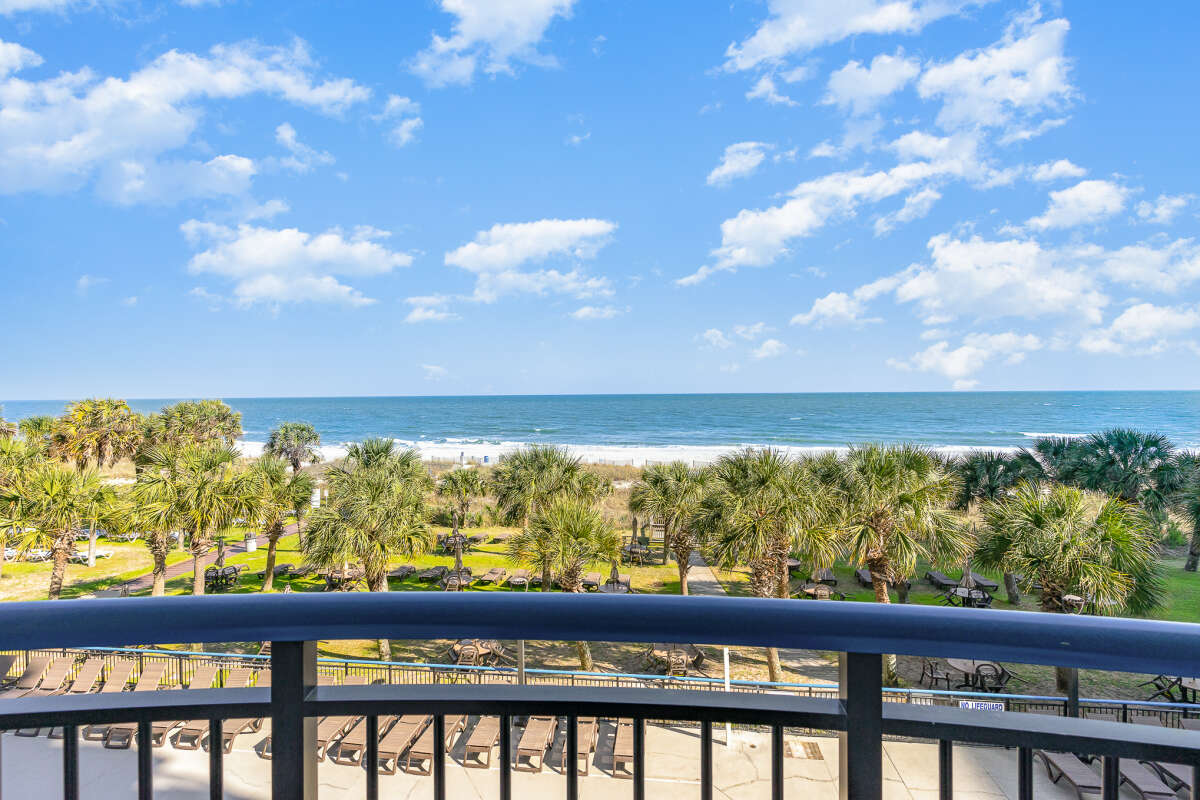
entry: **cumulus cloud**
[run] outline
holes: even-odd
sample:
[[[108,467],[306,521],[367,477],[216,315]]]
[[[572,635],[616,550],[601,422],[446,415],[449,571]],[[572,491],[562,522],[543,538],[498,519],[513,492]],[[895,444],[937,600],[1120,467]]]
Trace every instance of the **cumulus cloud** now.
[[[781,93],[778,88],[772,75],[763,75],[757,81],[746,93],[745,98],[750,99],[760,99],[772,105],[795,106],[799,104],[788,96]]]
[[[1174,221],[1175,217],[1195,198],[1189,194],[1170,196],[1172,195],[1161,194],[1153,201],[1140,201],[1136,208],[1137,216],[1144,221],[1155,224],[1167,225]]]
[[[572,312],[570,316],[578,320],[605,320],[612,319],[625,313],[625,309],[621,309],[611,305],[597,306],[585,305]]]
[[[450,35],[445,37],[434,32],[430,45],[416,55],[411,65],[412,71],[433,87],[470,84],[478,70],[490,76],[514,73],[516,62],[542,66],[553,66],[557,63],[554,57],[538,52],[537,47],[554,19],[570,17],[574,0],[507,0],[503,3],[492,0],[441,0],[440,4],[443,11],[456,17]]]
[[[243,224],[235,228],[191,219],[180,228],[189,243],[202,250],[193,255],[188,264],[189,273],[200,275],[212,275],[232,281],[233,302],[244,306],[260,303],[276,305],[295,302],[317,302],[361,306],[376,302],[353,287],[340,283],[336,276],[366,277],[387,274],[397,267],[406,267],[412,263],[411,255],[387,249],[382,243],[391,234],[363,225],[347,233],[335,227],[317,235],[294,229],[272,229]]]
[[[856,114],[864,114],[872,111],[886,98],[908,85],[921,72],[917,59],[905,58],[900,50],[895,55],[879,54],[865,67],[858,61],[853,60],[831,74],[826,95],[822,102],[833,105]]]
[[[95,276],[88,274],[82,274],[76,282],[76,291],[82,295],[88,293],[92,287],[103,284],[110,282],[108,278]]]
[[[101,195],[120,203],[173,202],[186,197],[244,193],[257,169],[251,159],[227,153],[202,161],[172,154],[191,144],[203,117],[202,102],[264,95],[328,114],[337,114],[370,96],[367,89],[346,78],[316,79],[316,65],[305,43],[297,39],[289,47],[270,47],[252,43],[214,46],[205,56],[171,50],[125,78],[101,76],[87,68],[41,80],[25,81],[11,75],[0,81],[0,194],[73,191],[92,183]],[[10,46],[0,51],[11,70],[38,63],[26,50],[13,57]]]
[[[1053,162],[1047,162],[1037,166],[1033,171],[1031,176],[1034,181],[1041,182],[1049,182],[1058,180],[1082,177],[1088,171],[1067,159],[1060,159]]]
[[[555,269],[521,270],[526,264],[541,264],[553,258],[575,263],[594,258],[609,241],[618,225],[607,220],[585,219],[547,219],[523,223],[498,224],[477,234],[473,241],[445,254],[444,263],[467,270],[476,276],[476,285],[472,300],[492,303],[501,296],[514,293],[565,294],[580,297],[612,295],[612,288],[607,278],[587,276],[577,265],[565,272]]]
[[[1043,214],[1029,219],[1026,224],[1035,230],[1061,229],[1096,223],[1121,212],[1129,190],[1113,182],[1102,180],[1085,180],[1067,189],[1051,192],[1048,206]]]
[[[403,147],[415,140],[418,132],[423,126],[423,120],[420,114],[420,104],[404,96],[390,95],[381,114],[376,117],[377,120],[388,121],[390,125],[387,138],[395,147]]]
[[[937,373],[953,381],[952,387],[957,390],[965,390],[977,386],[979,381],[971,377],[980,371],[987,363],[998,358],[1008,365],[1020,364],[1028,352],[1039,350],[1044,346],[1040,338],[1032,334],[1020,334],[1011,331],[997,334],[983,333],[973,333],[964,337],[960,346],[952,348],[948,341],[942,340],[914,354],[907,360],[888,359],[888,365],[899,370]]]
[[[1116,317],[1108,327],[1093,330],[1084,334],[1079,343],[1081,348],[1088,352],[1100,354],[1130,354],[1159,352],[1176,343],[1181,335],[1188,334],[1200,327],[1200,309],[1192,306],[1158,306],[1143,301],[1129,307]]]
[[[430,296],[416,296],[405,298],[404,302],[412,307],[404,321],[410,324],[454,320],[460,318],[458,314],[453,312],[446,308],[450,300],[449,296],[439,295]]]
[[[715,328],[710,328],[700,335],[700,338],[710,346],[719,349],[727,349],[732,346],[733,342],[720,330]]]
[[[734,334],[743,339],[749,341],[753,341],[763,334],[767,329],[766,323],[760,321],[752,324],[738,324],[733,327]]]
[[[767,150],[771,149],[771,145],[753,141],[734,143],[726,147],[721,162],[709,174],[706,181],[709,186],[727,185],[734,179],[751,175],[765,159]]]
[[[1172,293],[1200,279],[1200,246],[1192,239],[1180,239],[1169,241],[1156,239],[1111,250],[1096,248],[1080,248],[1078,259],[1097,263],[1105,275],[1111,280],[1137,288]]]
[[[874,226],[875,236],[881,236],[885,235],[901,225],[923,218],[931,211],[934,204],[942,197],[941,193],[932,187],[926,187],[907,196],[903,206],[899,209],[876,219]]]
[[[291,124],[284,122],[275,129],[276,141],[289,152],[289,156],[280,160],[280,165],[284,168],[297,173],[305,173],[311,171],[314,166],[332,164],[335,160],[333,156],[327,152],[319,151],[299,141],[297,132]]]
[[[759,360],[778,357],[786,353],[789,349],[784,343],[777,339],[771,338],[763,341],[761,345],[751,352],[752,358]]]
[[[1063,107],[1073,95],[1074,90],[1070,82],[1070,61],[1064,56],[1065,40],[1070,24],[1064,19],[1036,22],[1037,13],[1022,16],[1010,26],[1001,40],[990,47],[961,54],[951,61],[930,66],[922,74],[917,85],[919,95],[926,99],[939,99],[944,103],[937,117],[939,125],[948,129],[981,126],[993,127],[1021,123],[1039,112]]]

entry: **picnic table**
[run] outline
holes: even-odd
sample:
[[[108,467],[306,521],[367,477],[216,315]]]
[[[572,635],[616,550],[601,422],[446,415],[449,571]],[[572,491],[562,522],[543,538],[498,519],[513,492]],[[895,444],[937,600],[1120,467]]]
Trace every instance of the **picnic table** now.
[[[833,590],[825,583],[813,583],[809,582],[801,586],[799,591],[809,597],[817,599],[832,599],[836,596],[839,599],[846,599],[843,593]]]
[[[648,547],[635,542],[625,546],[622,550],[622,554],[625,560],[631,563],[642,564],[645,558],[649,553]]]
[[[326,583],[326,591],[352,591],[364,578],[366,573],[360,568],[351,568],[346,570],[338,569],[333,569],[323,573]]]
[[[973,608],[989,608],[993,600],[992,596],[982,589],[969,589],[965,587],[957,586],[947,590],[943,595],[942,600],[945,605],[959,606]]]
[[[468,648],[474,648],[478,658],[483,662],[494,663],[505,656],[505,649],[499,640],[489,639],[461,639],[453,644],[450,649],[450,653],[457,663],[465,651],[470,652]]]
[[[980,667],[988,667],[994,670],[998,676],[1006,675],[1006,671],[999,663],[989,660],[978,660],[949,658],[945,660],[946,665],[952,669],[962,672],[965,678],[964,683],[959,686],[980,687],[979,672]]]
[[[631,589],[627,584],[607,582],[598,587],[596,591],[599,593],[622,594],[631,593]]]
[[[671,670],[679,663],[686,669],[698,669],[704,658],[703,652],[694,644],[672,643],[653,643],[643,657],[649,667]]]

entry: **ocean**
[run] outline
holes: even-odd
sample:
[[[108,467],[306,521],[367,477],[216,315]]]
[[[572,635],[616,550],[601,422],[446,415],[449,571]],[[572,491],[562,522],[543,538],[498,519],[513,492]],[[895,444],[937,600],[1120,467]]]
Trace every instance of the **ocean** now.
[[[307,421],[322,435],[322,455],[332,459],[344,452],[345,445],[372,436],[390,437],[419,448],[426,458],[493,460],[524,443],[563,444],[589,462],[636,464],[677,459],[703,464],[732,449],[745,446],[773,446],[798,454],[867,442],[915,442],[955,454],[976,448],[1011,449],[1031,444],[1036,437],[1047,435],[1075,436],[1122,425],[1166,434],[1179,447],[1200,448],[1200,392],[1123,391],[1119,392],[1003,392],[626,395],[289,398],[230,398],[225,401],[243,414],[243,453],[257,455],[270,429],[281,421]],[[13,420],[32,415],[61,413],[64,402],[3,402],[5,418]],[[174,400],[148,399],[129,401],[136,411],[153,412]]]

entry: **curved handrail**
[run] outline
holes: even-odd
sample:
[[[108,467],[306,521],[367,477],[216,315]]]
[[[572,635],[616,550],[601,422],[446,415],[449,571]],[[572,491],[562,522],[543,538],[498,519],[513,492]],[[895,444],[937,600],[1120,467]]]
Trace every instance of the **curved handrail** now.
[[[485,638],[638,642],[669,641],[970,658],[1156,674],[1190,675],[1200,671],[1200,624],[1027,612],[863,603],[824,603],[759,599],[638,595],[583,595],[564,593],[404,593],[293,594],[117,599],[0,603],[0,649],[107,646],[176,641],[294,641],[385,637],[415,639]]]

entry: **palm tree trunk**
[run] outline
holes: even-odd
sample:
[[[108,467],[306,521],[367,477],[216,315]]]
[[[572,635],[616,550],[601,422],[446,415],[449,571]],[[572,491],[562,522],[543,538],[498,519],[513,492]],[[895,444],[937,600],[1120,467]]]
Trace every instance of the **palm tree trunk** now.
[[[300,459],[294,457],[290,460],[292,465],[294,474],[299,473],[301,469]]]
[[[676,554],[677,560],[677,565],[680,583],[680,594],[686,597],[689,593],[688,588],[688,579],[689,565],[687,559],[683,559],[679,558],[679,554]]]
[[[594,666],[589,643],[585,641],[575,641],[576,647],[580,661],[581,671],[590,672],[594,670]]]
[[[97,536],[95,522],[89,523],[89,543],[87,565],[90,568],[95,567]]]
[[[55,544],[52,557],[53,563],[48,594],[48,598],[52,600],[60,599],[68,560],[68,552],[63,541]]]
[[[1002,575],[1009,604],[1015,605],[1019,604],[1021,599],[1017,583],[1015,574],[1010,572],[1006,572]]]
[[[154,553],[153,577],[152,596],[165,596],[165,590],[166,558],[166,552],[162,553]]]
[[[386,565],[383,570],[374,572],[366,570],[366,566],[364,563],[364,570],[367,576],[368,589],[373,592],[389,592],[388,587]],[[386,638],[379,638],[377,642],[380,661],[391,661],[391,649],[390,640]]]
[[[541,591],[546,592],[552,591],[552,572],[549,566],[544,566],[542,570],[542,584]]]
[[[890,604],[886,572],[871,569],[872,585],[876,602],[886,604]],[[896,671],[897,659],[895,654],[883,654],[883,681],[885,686],[895,686],[898,682]]]
[[[268,536],[268,542],[263,585],[260,591],[264,593],[272,591],[273,585],[274,570],[276,559],[276,550],[279,532],[273,530]]]
[[[193,565],[193,595],[204,595],[205,589],[204,575],[199,565],[200,556],[193,551],[192,557]]]
[[[1184,567],[1185,571],[1196,572],[1197,568],[1200,563],[1200,524],[1197,524],[1194,528],[1191,536],[1189,550],[1186,562]]]
[[[2,531],[0,534],[0,577],[3,577],[3,568],[6,562],[5,551],[7,547],[7,537],[8,531]]]

